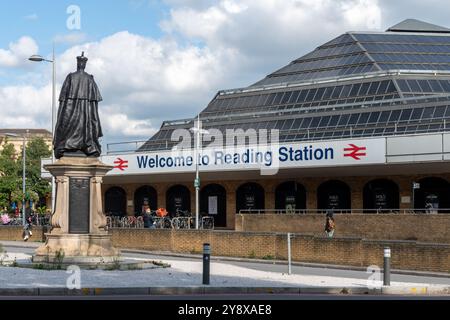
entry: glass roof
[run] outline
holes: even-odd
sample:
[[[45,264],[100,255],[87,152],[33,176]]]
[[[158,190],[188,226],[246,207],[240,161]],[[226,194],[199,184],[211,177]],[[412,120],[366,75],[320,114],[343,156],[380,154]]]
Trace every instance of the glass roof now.
[[[219,93],[200,114],[204,129],[216,129],[223,133],[228,129],[279,129],[281,142],[329,139],[351,137],[383,136],[398,134],[450,131],[450,87],[450,34],[437,34],[386,32],[382,33],[346,33],[328,42],[309,53],[274,72],[257,83],[246,88]],[[194,124],[194,118],[175,122],[165,122],[157,133],[136,151],[168,150],[178,143],[170,138],[176,128],[190,129]],[[407,72],[384,72],[389,70],[410,70]],[[363,75],[359,77],[347,77],[351,75]]]

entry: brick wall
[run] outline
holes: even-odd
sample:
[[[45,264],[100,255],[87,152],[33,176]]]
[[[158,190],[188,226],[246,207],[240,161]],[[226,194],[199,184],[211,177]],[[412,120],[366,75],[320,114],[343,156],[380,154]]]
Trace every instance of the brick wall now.
[[[409,241],[366,240],[358,238],[350,238],[338,237],[331,239],[311,235],[295,234],[291,241],[292,259],[296,261],[366,267],[370,265],[383,266],[383,250],[385,246],[390,246],[392,253],[392,269],[398,269],[444,272],[450,272],[450,244],[438,244]],[[112,231],[114,245],[123,248],[145,249],[183,253],[202,253],[203,243],[211,243],[212,255],[242,257],[287,259],[287,238],[285,234],[254,232],[215,231],[176,230],[114,229]]]
[[[443,272],[450,272],[450,244],[444,244],[422,243],[414,241],[401,241],[367,240],[362,239],[337,237],[332,239],[311,235],[295,234],[291,242],[292,257],[293,261],[320,263],[366,267],[370,265],[383,266],[383,250],[385,246],[390,246],[392,253],[392,269],[398,269]],[[287,240],[285,234],[253,232],[216,231],[174,230],[122,229],[111,229],[113,245],[120,248],[139,249],[185,253],[202,253],[203,242],[211,243],[212,255],[259,258],[268,258],[287,259]],[[0,240],[21,240],[22,227],[0,227]],[[41,228],[35,228],[35,236],[31,237],[32,242],[42,240],[39,236],[43,234]]]
[[[335,214],[336,230],[334,235],[345,237],[358,237],[368,239],[413,240],[427,242],[450,243],[450,214],[378,214]],[[325,216],[316,214],[296,215],[263,214],[259,215],[255,214],[246,214],[242,215],[236,215],[236,231],[269,232],[281,232],[304,233],[320,236],[324,233]]]

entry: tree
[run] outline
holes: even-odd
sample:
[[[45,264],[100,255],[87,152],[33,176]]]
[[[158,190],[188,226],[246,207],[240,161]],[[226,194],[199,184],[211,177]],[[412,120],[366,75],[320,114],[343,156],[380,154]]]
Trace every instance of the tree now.
[[[18,163],[16,160],[16,152],[13,144],[10,144],[5,140],[2,151],[0,153],[0,207],[8,207],[11,201],[11,195],[13,191],[18,190],[21,182],[21,178],[17,174],[19,167]]]
[[[29,141],[26,147],[26,190],[27,200],[33,199],[30,200],[37,201],[31,195],[34,191],[40,199],[44,197],[51,192],[51,186],[50,182],[46,180],[41,178],[41,159],[51,157],[51,151],[48,146],[42,138],[36,137]],[[23,157],[22,158],[23,150],[17,162],[21,164]],[[22,169],[19,169],[20,175],[22,177]]]

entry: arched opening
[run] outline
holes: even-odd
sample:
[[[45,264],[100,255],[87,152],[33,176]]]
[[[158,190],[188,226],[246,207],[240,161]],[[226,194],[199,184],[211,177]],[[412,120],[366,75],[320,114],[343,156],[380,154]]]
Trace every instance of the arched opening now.
[[[450,184],[445,180],[441,178],[435,177],[429,177],[418,180],[419,188],[413,190],[414,194],[414,209],[423,209],[427,212],[431,213],[444,212],[449,212],[449,210],[439,210],[442,209],[450,209]]]
[[[177,210],[183,211],[187,211],[191,212],[191,206],[190,191],[186,186],[182,185],[176,185],[169,188],[166,193],[166,205],[168,213],[172,216],[176,215]]]
[[[338,210],[351,209],[351,196],[350,187],[345,183],[341,181],[337,180],[331,180],[323,183],[318,187],[317,194],[317,206],[319,210],[333,209]]]
[[[126,211],[127,202],[126,198],[126,194],[125,190],[120,187],[110,187],[105,193],[105,207],[104,205],[106,215],[117,216],[125,216],[127,212]]]
[[[134,194],[134,210],[136,215],[141,215],[144,202],[147,202],[151,210],[155,210],[158,208],[157,197],[157,193],[156,191],[153,187],[146,185],[137,189]]]
[[[226,192],[225,188],[220,185],[216,184],[209,184],[202,188],[200,194],[200,212],[208,215],[214,217],[214,227],[226,227]]]
[[[242,210],[259,210],[264,209],[265,205],[264,202],[265,200],[263,187],[256,183],[247,183],[240,186],[236,191],[236,209],[238,213]]]
[[[394,182],[390,180],[386,179],[377,179],[369,182],[364,186],[363,193],[363,206],[365,210],[372,210],[395,209],[399,209],[399,190],[398,185]]]
[[[299,210],[303,210],[306,209],[306,189],[300,184],[294,181],[289,181],[279,184],[275,191],[275,208],[278,210],[284,210],[288,213],[294,213]]]

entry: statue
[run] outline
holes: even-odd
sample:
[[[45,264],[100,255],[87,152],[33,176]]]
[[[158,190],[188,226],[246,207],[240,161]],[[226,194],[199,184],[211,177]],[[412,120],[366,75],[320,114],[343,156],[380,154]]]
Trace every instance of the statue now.
[[[103,136],[98,113],[98,102],[102,101],[101,95],[92,75],[89,74],[84,71],[88,60],[83,54],[77,57],[77,71],[68,75],[62,87],[59,99],[60,103],[58,113],[54,139],[54,148],[55,158],[59,159],[64,156],[76,156],[99,157],[101,153],[101,146],[98,139]]]

